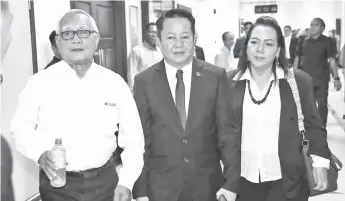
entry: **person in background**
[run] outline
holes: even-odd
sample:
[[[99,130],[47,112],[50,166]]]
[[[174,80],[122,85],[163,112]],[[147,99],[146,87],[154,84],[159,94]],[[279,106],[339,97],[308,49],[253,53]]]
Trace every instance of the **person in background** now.
[[[14,201],[15,199],[12,180],[13,162],[12,152],[9,144],[3,135],[3,131],[0,130],[1,134],[1,200],[6,201]],[[13,16],[10,10],[8,1],[1,1],[1,19],[0,17],[1,23],[1,65],[5,57],[9,46],[10,46],[12,36],[10,31],[13,19]],[[2,107],[2,89],[1,91],[2,85],[2,78],[1,71],[2,65],[0,67],[0,107]],[[0,124],[0,129],[2,129],[2,127]]]
[[[241,51],[244,45],[244,42],[247,35],[249,31],[252,26],[252,22],[245,22],[244,24],[244,28],[245,36],[241,37],[237,39],[233,50],[234,58],[239,58],[240,56]]]
[[[234,66],[234,57],[232,49],[234,44],[234,35],[230,32],[224,32],[222,35],[222,40],[224,45],[216,55],[214,59],[214,63],[215,65],[223,68],[228,72],[236,68],[236,66]]]
[[[154,64],[159,62],[163,57],[161,52],[157,46],[156,44],[157,32],[157,27],[155,23],[150,23],[146,25],[146,31],[144,35],[144,38],[142,43],[133,48],[129,55],[128,59],[127,78],[127,82],[132,91],[133,88],[134,82],[134,77],[139,73],[145,70]]]
[[[288,62],[289,67],[292,67],[293,65],[294,60],[297,46],[298,42],[298,39],[294,36],[292,34],[291,30],[291,26],[287,25],[284,28],[284,37],[286,49],[286,58]]]
[[[46,69],[52,65],[60,61],[61,61],[61,56],[59,51],[56,45],[56,39],[55,41],[56,36],[56,32],[54,29],[54,32],[53,30],[49,36],[49,39],[51,44],[51,48],[54,54],[54,56],[52,60],[45,68]]]
[[[43,71],[38,72],[29,78],[27,85],[21,93],[16,111],[11,124],[11,131],[15,139],[17,149],[23,154],[37,163],[40,167],[39,180],[39,189],[42,201],[84,200],[101,201],[111,201],[115,200],[130,201],[132,187],[142,171],[143,164],[144,140],[141,122],[133,96],[127,84],[121,76],[108,69],[94,63],[93,56],[97,48],[100,37],[96,22],[87,12],[77,9],[72,9],[64,14],[59,21],[56,38],[57,46],[63,60]],[[58,175],[51,151],[56,138],[61,138],[66,151],[67,169],[66,175],[67,179],[66,185],[61,188],[55,188],[50,185],[50,180]],[[117,146],[117,138],[114,134],[118,129],[117,124],[119,124],[118,145],[124,149],[121,155],[123,165],[119,174],[116,171],[113,157],[113,153]]]
[[[301,157],[301,138],[297,119],[297,111],[292,91],[287,80],[287,67],[284,38],[280,27],[275,19],[266,15],[257,19],[247,36],[242,54],[239,63],[239,69],[229,72],[229,80],[231,100],[236,117],[236,124],[240,125],[241,141],[241,177],[237,201],[307,201],[309,197],[309,189],[304,170],[304,163]],[[316,106],[311,78],[308,74],[300,70],[294,70],[295,76],[298,87],[305,120],[306,137],[311,145],[309,150],[313,161],[313,173],[315,181],[315,189],[321,191],[327,189],[327,169],[329,165],[330,152],[326,140],[326,129],[324,129]]]
[[[238,181],[240,174],[240,140],[237,125],[233,125],[234,118],[229,99],[227,79],[225,70],[200,60],[194,57],[195,33],[195,20],[191,13],[182,9],[171,9],[163,14],[157,21],[158,33],[158,44],[164,56],[163,60],[136,76],[134,86],[134,95],[140,114],[145,136],[144,170],[133,188],[133,195],[136,200],[163,201],[215,201],[222,195],[229,201],[234,201],[238,190]],[[220,160],[224,165],[224,173],[222,170]]]
[[[339,62],[340,66],[342,69],[343,76],[344,78],[344,82],[345,80],[345,45],[344,45],[340,53],[339,58]],[[345,119],[345,106],[344,108],[343,106],[344,110],[342,118]],[[345,88],[344,90],[344,106],[345,104]]]
[[[194,56],[199,59],[203,61],[205,61],[205,57],[204,52],[202,47],[198,46],[195,44],[195,49]],[[198,38],[198,34],[196,31],[195,39],[195,43],[197,43]]]
[[[302,44],[299,44],[296,53],[294,67],[297,68],[300,59],[300,68],[311,76],[313,81],[313,88],[315,97],[318,104],[318,109],[324,126],[325,128],[327,124],[328,110],[328,95],[330,76],[330,69],[334,77],[334,87],[338,92],[341,88],[341,84],[340,79],[338,75],[338,70],[336,65],[334,52],[330,39],[326,36],[322,34],[325,28],[325,24],[323,20],[319,18],[315,18],[311,21],[310,28],[310,35],[303,40],[299,41]]]

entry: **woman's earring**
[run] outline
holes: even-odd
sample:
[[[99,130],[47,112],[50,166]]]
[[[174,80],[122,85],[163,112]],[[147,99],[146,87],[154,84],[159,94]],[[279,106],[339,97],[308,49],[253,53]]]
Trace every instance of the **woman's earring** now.
[[[276,60],[276,66],[280,66],[279,59],[277,56],[275,60]]]

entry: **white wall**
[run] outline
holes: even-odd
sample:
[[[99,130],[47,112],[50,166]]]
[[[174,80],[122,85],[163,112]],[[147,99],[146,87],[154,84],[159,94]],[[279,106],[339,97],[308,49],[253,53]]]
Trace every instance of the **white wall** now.
[[[13,140],[9,134],[9,123],[16,108],[18,95],[26,84],[27,78],[33,73],[32,62],[31,43],[30,30],[29,17],[28,2],[23,0],[19,1],[10,1],[10,10],[14,17],[11,28],[12,36],[12,42],[9,48],[6,56],[2,64],[4,80],[2,87],[3,87],[2,96],[1,114],[2,130],[3,134],[8,141],[12,150],[13,162],[13,171],[12,178],[14,187],[14,191],[16,199],[21,201],[37,192],[37,188],[38,184],[35,178],[37,175],[37,167],[30,161],[16,151],[14,147]]]
[[[344,14],[345,8],[345,0],[302,0],[287,0],[271,1],[268,3],[262,3],[265,1],[261,1],[258,3],[253,3],[253,1],[241,0],[240,11],[240,17],[244,19],[244,21],[250,21],[254,22],[259,16],[264,15],[269,15],[273,17],[277,20],[281,27],[287,25],[291,25],[292,29],[296,29],[300,28],[303,29],[308,28],[312,19],[316,17],[319,17],[323,19],[326,25],[325,35],[328,35],[328,31],[335,28],[335,24],[336,18],[342,19],[342,37],[344,42],[345,34],[345,18]],[[278,12],[275,14],[261,14],[259,15],[254,13],[254,6],[260,4],[278,4]]]
[[[63,15],[66,12],[70,9],[70,0],[35,0],[34,4],[35,6],[35,16],[36,36],[37,54],[38,70],[44,69],[47,64],[51,61],[54,55],[51,49],[51,45],[49,40],[49,36],[52,31],[56,29],[58,21]],[[55,9],[48,9],[53,8]]]

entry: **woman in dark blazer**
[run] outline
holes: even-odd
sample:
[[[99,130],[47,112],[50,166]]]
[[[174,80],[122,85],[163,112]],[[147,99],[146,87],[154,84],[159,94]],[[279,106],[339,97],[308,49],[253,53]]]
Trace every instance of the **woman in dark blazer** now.
[[[307,183],[304,173],[304,167],[301,149],[301,137],[298,126],[297,110],[292,91],[286,79],[287,73],[287,64],[285,56],[285,44],[281,29],[276,20],[270,17],[260,17],[250,30],[246,39],[244,49],[239,62],[239,68],[229,73],[229,79],[231,99],[237,123],[241,132],[241,173],[240,188],[237,201],[307,201],[309,196]],[[322,126],[321,120],[316,106],[316,102],[313,93],[311,77],[299,70],[295,70],[294,72],[299,91],[307,136],[311,146],[310,153],[313,160],[313,172],[316,183],[315,189],[321,191],[327,189],[327,169],[329,165],[330,152],[326,140],[326,131]]]

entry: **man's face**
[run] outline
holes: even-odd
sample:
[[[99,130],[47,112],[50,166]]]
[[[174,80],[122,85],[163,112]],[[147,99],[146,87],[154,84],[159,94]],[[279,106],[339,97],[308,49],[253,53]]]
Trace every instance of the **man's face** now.
[[[291,29],[288,27],[284,27],[284,36],[287,37],[291,35]]]
[[[1,11],[1,61],[2,61],[7,51],[12,39],[11,35],[10,28],[12,24],[13,16],[9,11],[7,12],[5,12]]]
[[[252,26],[252,24],[248,24],[244,26],[244,30],[246,35],[247,35],[249,31]]]
[[[229,33],[227,33],[225,39],[224,41],[223,39],[224,46],[225,46],[229,49],[231,49],[232,45],[233,47],[234,41],[234,35],[233,35]]]
[[[181,67],[186,65],[192,61],[194,53],[194,46],[195,42],[194,37],[192,31],[191,23],[188,19],[184,18],[166,18],[163,24],[163,30],[161,31],[161,35],[158,41],[158,44],[162,52],[164,57],[172,66],[177,67]]]
[[[146,36],[146,42],[147,42],[152,45],[155,45],[157,40],[157,26],[155,25],[150,25],[147,31]]]
[[[319,20],[314,19],[314,21],[313,19],[310,25],[310,35],[318,35],[322,33],[324,29],[324,28],[319,21]]]
[[[86,15],[82,14],[75,14],[67,16],[62,20],[61,25],[60,35],[58,37],[56,41],[57,42],[57,46],[61,55],[62,59],[71,64],[84,64],[89,62],[93,60],[94,53],[97,48],[99,40],[99,34],[95,33],[91,33],[89,37],[85,38],[81,38],[75,33],[72,39],[66,40],[62,38],[61,33],[68,31],[72,31],[85,30],[94,31],[90,19]]]

